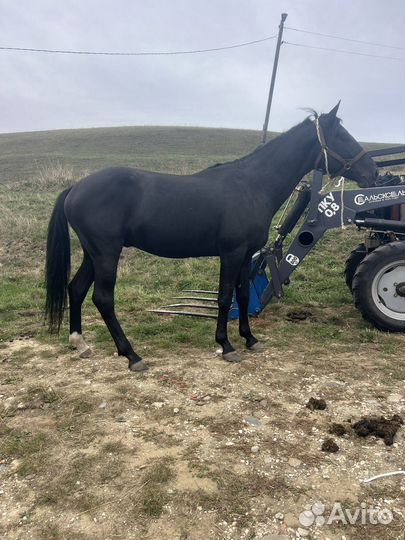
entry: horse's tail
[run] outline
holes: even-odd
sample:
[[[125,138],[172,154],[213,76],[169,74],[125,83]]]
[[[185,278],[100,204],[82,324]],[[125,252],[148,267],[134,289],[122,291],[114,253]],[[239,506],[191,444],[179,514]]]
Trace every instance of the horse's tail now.
[[[67,219],[64,212],[64,201],[72,188],[68,188],[59,195],[56,201],[51,217],[48,228],[45,275],[46,277],[46,293],[45,316],[48,322],[50,332],[59,332],[62,323],[67,300],[67,289],[70,273],[70,239]]]

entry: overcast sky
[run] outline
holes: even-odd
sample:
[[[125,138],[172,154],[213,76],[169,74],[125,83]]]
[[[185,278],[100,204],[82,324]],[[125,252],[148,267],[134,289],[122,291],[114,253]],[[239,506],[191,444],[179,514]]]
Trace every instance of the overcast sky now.
[[[0,132],[7,132],[123,125],[186,125],[262,129],[276,39],[240,49],[181,56],[117,57],[58,55],[0,50],[1,98]],[[286,26],[400,47],[404,47],[405,0],[41,0],[0,0],[0,46],[101,51],[161,51],[198,49],[223,46],[262,38],[277,33],[281,12],[288,12]],[[404,142],[404,61],[341,54],[284,44],[282,48],[269,129],[281,131],[302,120],[306,114],[300,107],[311,107],[326,112],[342,98],[340,114],[346,127],[361,141]],[[284,40],[291,42],[400,58],[404,56],[404,50],[359,44],[285,30]]]

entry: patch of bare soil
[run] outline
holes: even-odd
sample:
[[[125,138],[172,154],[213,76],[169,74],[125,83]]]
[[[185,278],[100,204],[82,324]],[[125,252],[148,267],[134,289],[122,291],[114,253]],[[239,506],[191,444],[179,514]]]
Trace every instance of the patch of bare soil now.
[[[366,416],[391,418],[403,412],[402,381],[397,377],[402,359],[396,354],[383,360],[375,356],[371,343],[352,353],[331,356],[327,350],[315,357],[303,339],[292,340],[288,351],[277,351],[269,337],[265,353],[244,353],[241,364],[226,363],[219,356],[192,350],[169,355],[161,353],[147,359],[152,369],[140,375],[127,371],[125,359],[104,356],[96,346],[93,358],[79,359],[61,345],[59,349],[44,345],[31,338],[5,343],[0,351],[0,537],[5,539],[92,538],[198,539],[305,538],[403,538],[404,521],[402,476],[362,483],[368,477],[402,468],[404,426],[400,426],[391,446],[376,436],[358,437],[351,426]],[[332,453],[321,451],[332,429],[340,450]],[[305,405],[313,395],[327,403],[326,410],[309,409]]]

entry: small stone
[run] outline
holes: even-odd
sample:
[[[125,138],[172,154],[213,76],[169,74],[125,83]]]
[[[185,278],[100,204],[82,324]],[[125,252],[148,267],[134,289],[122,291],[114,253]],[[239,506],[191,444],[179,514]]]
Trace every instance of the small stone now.
[[[390,403],[400,403],[403,399],[404,396],[400,394],[391,394],[387,396],[387,401]]]
[[[235,443],[231,441],[227,441],[225,444],[225,446],[233,446],[234,444]]]
[[[255,445],[251,447],[251,453],[258,453],[259,451],[259,446]]]
[[[262,407],[266,407],[268,405],[268,401],[266,399],[262,399],[259,403]]]
[[[291,457],[290,459],[289,457],[288,463],[290,466],[295,468],[300,466],[302,461],[297,458]]]
[[[202,399],[205,401],[209,401],[211,400],[211,396],[207,395],[208,396],[204,396]]]
[[[108,405],[106,401],[103,401],[99,406],[98,408],[100,409],[104,409],[107,408]]]
[[[261,423],[258,419],[252,416],[248,416],[244,418],[244,422],[250,425],[259,428],[257,427],[261,427],[262,424]]]
[[[306,529],[299,527],[297,530],[298,535],[301,537],[305,537],[309,535],[309,531]]]
[[[280,521],[283,521],[284,517],[284,514],[280,512],[279,512],[277,513],[276,513],[274,517],[276,517],[274,518]]]
[[[25,408],[25,404],[22,402],[20,402],[19,404],[18,402],[17,409],[21,409],[20,410]]]
[[[153,402],[152,405],[153,407],[158,408],[162,408],[164,406],[164,402]]]
[[[179,412],[179,408],[174,408],[173,411],[174,414],[178,414]]]

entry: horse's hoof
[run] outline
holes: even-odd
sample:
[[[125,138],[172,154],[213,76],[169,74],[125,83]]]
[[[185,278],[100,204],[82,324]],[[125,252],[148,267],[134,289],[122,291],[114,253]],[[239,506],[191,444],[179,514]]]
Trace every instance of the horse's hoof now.
[[[79,353],[79,358],[88,358],[92,356],[92,349],[91,351],[90,346],[83,350],[83,351]]]
[[[237,352],[235,351],[231,351],[231,352],[223,354],[222,355],[222,356],[225,361],[237,363],[241,362],[241,358]]]
[[[247,347],[247,350],[253,352],[263,352],[267,349],[266,348],[264,344],[260,342],[257,342],[252,345]]]
[[[129,364],[129,370],[133,371],[134,372],[141,372],[149,369],[147,365],[141,360],[141,361],[136,362]]]

